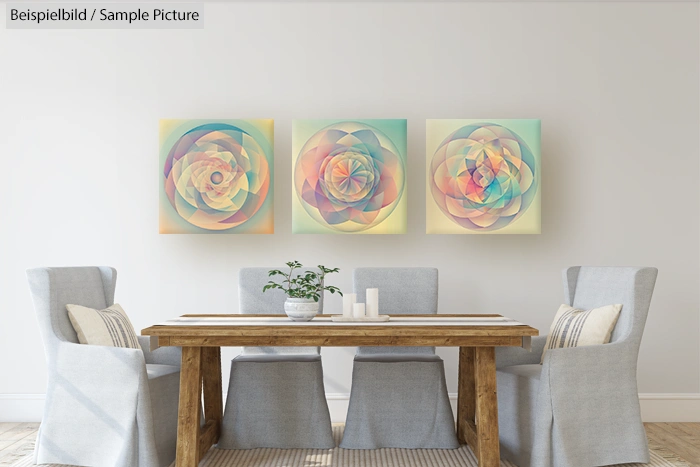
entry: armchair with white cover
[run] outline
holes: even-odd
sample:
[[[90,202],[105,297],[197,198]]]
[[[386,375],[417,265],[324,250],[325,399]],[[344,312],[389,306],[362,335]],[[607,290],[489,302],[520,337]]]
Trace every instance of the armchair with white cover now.
[[[113,304],[116,282],[116,270],[109,267],[72,267],[68,268],[39,268],[27,270],[27,274],[45,350],[48,372],[48,384],[43,418],[36,442],[33,462],[39,464],[51,463],[98,467],[165,467],[175,460],[181,352],[179,348],[169,347],[150,351],[149,338],[139,337],[140,349],[79,344],[77,335],[69,319],[65,304],[77,304],[96,309],[104,309]]]

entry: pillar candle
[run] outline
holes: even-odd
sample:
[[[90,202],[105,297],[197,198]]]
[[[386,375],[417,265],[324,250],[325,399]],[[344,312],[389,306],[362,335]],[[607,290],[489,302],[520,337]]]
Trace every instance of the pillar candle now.
[[[348,293],[343,295],[343,318],[352,318],[353,314],[353,306],[356,302],[356,293]]]
[[[365,304],[363,303],[355,303],[353,306],[353,318],[364,318],[365,316]]]
[[[368,317],[378,317],[379,313],[378,306],[378,288],[367,288],[366,291],[366,313]]]

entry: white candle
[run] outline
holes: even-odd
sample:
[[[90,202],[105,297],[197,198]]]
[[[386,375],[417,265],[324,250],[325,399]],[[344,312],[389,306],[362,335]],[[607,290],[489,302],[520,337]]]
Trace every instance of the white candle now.
[[[353,318],[357,319],[358,318],[364,318],[365,316],[365,304],[363,303],[355,303],[353,306]]]
[[[353,314],[353,306],[356,302],[356,293],[348,293],[343,295],[343,318],[352,318]]]
[[[368,317],[378,317],[379,313],[378,306],[378,288],[367,288],[366,291],[366,312]]]

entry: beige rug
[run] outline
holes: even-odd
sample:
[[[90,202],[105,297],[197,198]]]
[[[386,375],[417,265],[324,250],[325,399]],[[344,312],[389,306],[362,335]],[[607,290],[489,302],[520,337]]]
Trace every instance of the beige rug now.
[[[454,450],[419,450],[397,449],[359,450],[348,450],[337,448],[330,450],[292,449],[287,450],[279,449],[229,450],[211,449],[200,463],[200,467],[410,467],[477,467],[476,457],[467,446]],[[651,446],[650,452],[651,460],[650,464],[625,464],[626,467],[689,467],[690,465],[662,447]],[[18,454],[22,456],[10,467],[26,467],[33,466],[30,446],[27,446],[27,451]],[[337,444],[342,437],[343,425],[335,425],[332,430]],[[511,463],[503,461],[501,467],[518,467]],[[46,466],[57,467],[54,463]]]

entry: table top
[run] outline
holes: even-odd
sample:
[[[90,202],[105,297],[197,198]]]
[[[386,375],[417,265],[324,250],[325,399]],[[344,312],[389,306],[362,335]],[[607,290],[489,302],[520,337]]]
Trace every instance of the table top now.
[[[539,334],[538,330],[522,323],[500,315],[448,314],[426,315],[391,315],[390,320],[385,322],[333,322],[330,315],[318,315],[313,320],[304,322],[292,321],[284,315],[200,314],[202,315],[186,315],[156,324],[142,330],[142,335],[161,336],[306,336],[314,335],[335,336],[392,336],[396,335],[409,336],[435,335],[452,336],[498,336],[521,337],[535,336]]]

